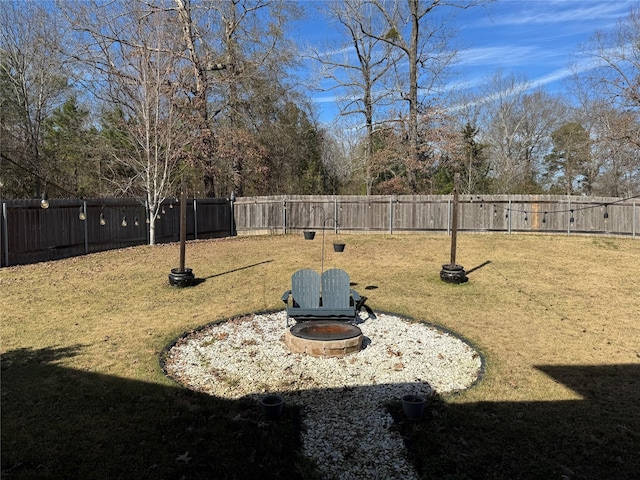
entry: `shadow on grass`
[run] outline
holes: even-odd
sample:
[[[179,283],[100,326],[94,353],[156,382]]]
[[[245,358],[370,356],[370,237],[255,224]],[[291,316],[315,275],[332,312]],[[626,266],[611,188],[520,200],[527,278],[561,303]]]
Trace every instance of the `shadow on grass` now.
[[[2,479],[130,479],[300,479],[313,477],[312,467],[299,456],[299,411],[287,406],[283,419],[276,422],[264,422],[255,402],[224,400],[177,387],[157,385],[67,368],[56,363],[82,352],[82,345],[69,348],[13,351],[2,355]],[[399,403],[390,407],[398,428],[408,440],[411,456],[422,478],[453,479],[636,479],[640,466],[640,364],[604,366],[539,366],[539,370],[583,395],[583,400],[548,402],[486,402],[460,405],[432,398],[421,421],[403,420]]]
[[[488,265],[492,263],[489,259],[481,264],[474,267],[470,269],[465,272],[466,274],[467,275]]]
[[[300,464],[298,413],[293,407],[287,408],[280,422],[264,422],[256,403],[248,401],[228,401],[180,388],[147,383],[66,368],[55,363],[81,353],[82,345],[68,348],[24,349],[5,353],[2,357],[2,479],[164,479],[309,478],[303,471],[310,466]]]
[[[196,281],[200,280],[200,282],[210,279],[233,273],[251,268],[261,265],[273,262],[273,260],[269,259],[271,260],[267,260],[249,265],[241,267],[231,270],[215,274],[210,275],[206,277],[196,279]]]
[[[603,366],[542,366],[536,367],[557,381],[571,388],[584,397],[583,400],[539,402],[487,402],[467,404],[449,404],[437,398],[430,399],[423,419],[417,423],[403,420],[397,409],[393,413],[397,426],[410,440],[410,449],[419,470],[428,478],[473,479],[607,479],[626,480],[637,479],[640,466],[640,364]]]

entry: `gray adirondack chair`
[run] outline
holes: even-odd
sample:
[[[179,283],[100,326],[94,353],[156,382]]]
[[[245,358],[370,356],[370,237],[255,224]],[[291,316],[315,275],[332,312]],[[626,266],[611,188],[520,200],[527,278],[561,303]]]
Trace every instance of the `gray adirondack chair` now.
[[[321,277],[314,270],[304,269],[295,272],[292,276],[292,288],[282,294],[282,300],[287,306],[287,328],[292,318],[297,321],[324,320],[335,320],[355,322],[358,303],[361,299],[358,293],[350,289],[350,281],[349,276],[345,271],[338,269],[326,270]],[[319,290],[322,284],[322,298]]]
[[[322,309],[326,309],[332,318],[341,320],[356,321],[357,307],[360,300],[360,295],[354,290],[350,288],[350,277],[346,271],[339,269],[331,269],[324,271],[321,277],[322,291]]]
[[[320,305],[320,284],[321,286],[320,276],[316,271],[309,269],[304,269],[296,271],[292,276],[291,279],[292,288],[286,291],[282,296],[282,300],[287,306],[287,326],[289,326],[289,319],[299,317],[308,317],[317,315]],[[291,305],[287,304],[291,296]]]

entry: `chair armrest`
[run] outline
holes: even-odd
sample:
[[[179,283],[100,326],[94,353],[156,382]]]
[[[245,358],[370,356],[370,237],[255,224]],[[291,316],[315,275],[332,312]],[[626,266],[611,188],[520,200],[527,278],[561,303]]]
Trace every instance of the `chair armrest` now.
[[[288,291],[284,292],[281,298],[281,299],[285,304],[288,303],[288,299],[291,293],[291,290],[286,290]]]
[[[360,301],[360,295],[356,291],[351,289],[350,292],[351,295],[355,302],[356,300],[356,302]]]

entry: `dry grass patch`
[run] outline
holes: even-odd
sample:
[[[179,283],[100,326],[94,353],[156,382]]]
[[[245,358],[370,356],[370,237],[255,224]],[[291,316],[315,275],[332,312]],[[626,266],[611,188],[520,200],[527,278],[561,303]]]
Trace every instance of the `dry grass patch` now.
[[[199,285],[182,290],[169,287],[166,276],[178,261],[178,245],[139,247],[26,266],[0,269],[3,368],[2,389],[2,469],[5,478],[42,478],[41,472],[82,472],[90,478],[105,478],[99,468],[116,477],[131,468],[135,478],[163,478],[180,473],[192,478],[208,478],[216,461],[244,473],[270,472],[274,477],[285,469],[295,478],[309,477],[311,469],[296,454],[295,413],[278,425],[283,444],[259,448],[245,439],[269,433],[252,414],[253,407],[194,396],[172,385],[163,375],[157,362],[162,349],[180,334],[205,324],[246,313],[281,308],[280,295],[289,287],[290,275],[299,268],[320,268],[321,237],[309,243],[296,234],[188,242],[186,265],[193,268]],[[374,311],[390,311],[447,327],[474,342],[487,358],[486,378],[475,388],[435,404],[425,421],[401,426],[411,436],[417,462],[427,477],[476,478],[597,478],[598,473],[622,479],[638,465],[640,415],[637,398],[640,370],[640,242],[634,239],[553,236],[459,235],[457,261],[471,271],[468,284],[450,285],[439,281],[440,267],[449,260],[449,237],[437,235],[344,235],[347,247],[342,255],[331,251],[332,234],[327,234],[325,268],[344,268]],[[79,443],[79,452],[87,452],[96,441],[105,455],[128,459],[129,465],[118,467],[106,461],[82,471],[76,456],[39,443],[62,437]],[[101,434],[82,435],[76,424],[100,430]],[[556,435],[558,448],[544,447],[548,435]],[[47,409],[46,404],[61,406],[63,416]],[[534,456],[528,467],[515,457]],[[260,457],[270,452],[278,455],[277,461]],[[134,433],[114,415],[137,427]],[[175,460],[189,450],[190,461]],[[218,428],[204,428],[215,418]],[[536,461],[544,467],[534,476]],[[99,461],[89,454],[85,463]],[[145,456],[124,454],[140,450]]]

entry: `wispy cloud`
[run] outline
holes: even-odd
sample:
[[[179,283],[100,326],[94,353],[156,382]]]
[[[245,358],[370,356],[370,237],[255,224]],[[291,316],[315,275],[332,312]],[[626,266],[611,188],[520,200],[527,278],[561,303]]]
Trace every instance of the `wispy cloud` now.
[[[633,6],[637,1],[618,1],[590,2],[562,1],[544,2],[544,8],[525,8],[529,2],[522,2],[523,7],[516,12],[494,14],[489,16],[491,23],[495,25],[509,26],[542,24],[546,25],[575,23],[578,18],[582,24],[592,21],[602,22],[608,20],[616,20]]]
[[[533,55],[539,55],[539,50],[533,46],[523,46],[505,45],[503,46],[494,46],[470,48],[460,51],[457,56],[456,61],[458,65],[474,66],[481,65],[513,65],[520,64]]]

